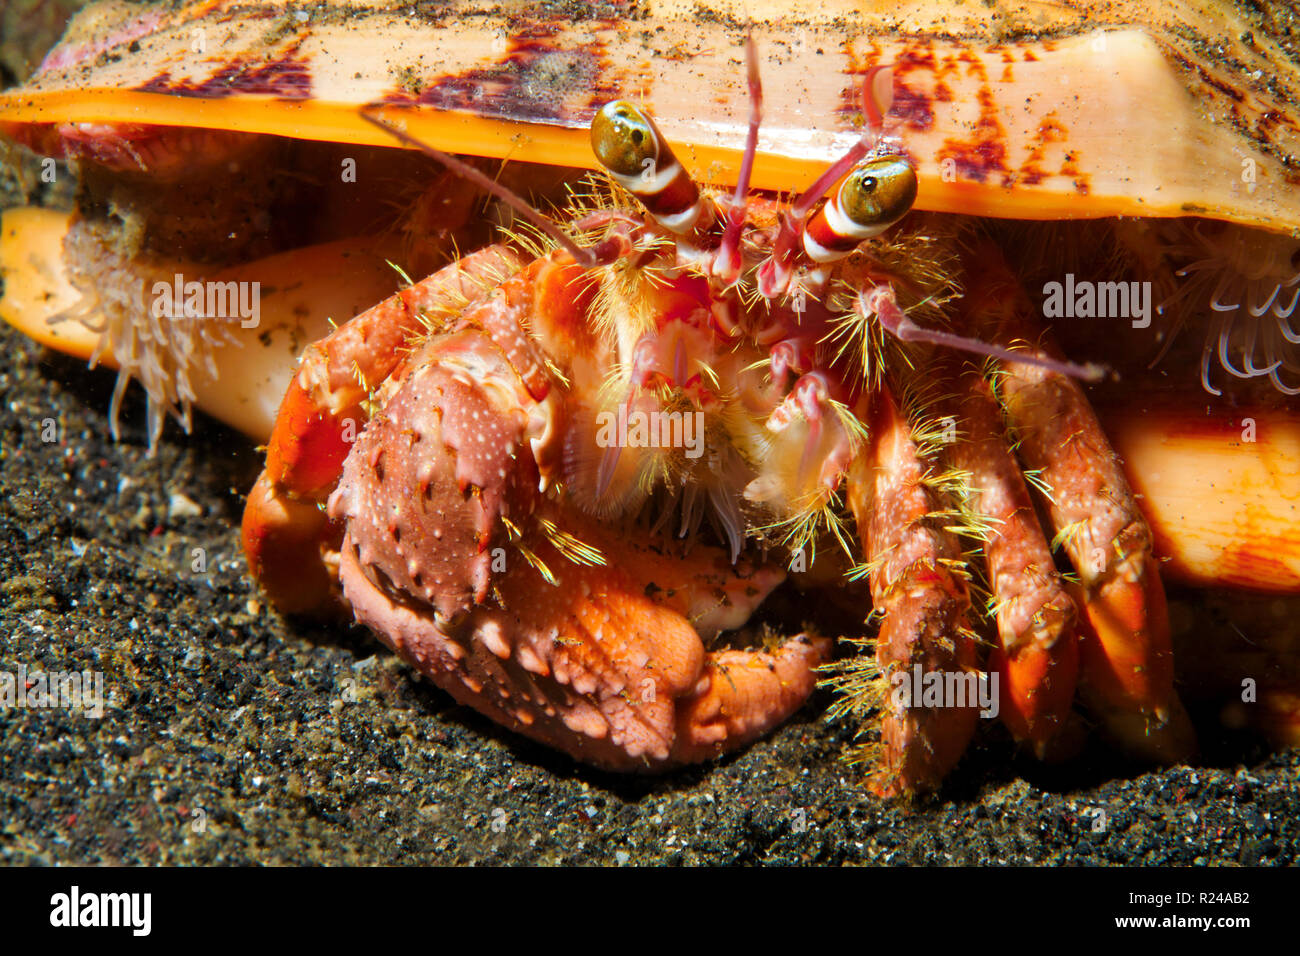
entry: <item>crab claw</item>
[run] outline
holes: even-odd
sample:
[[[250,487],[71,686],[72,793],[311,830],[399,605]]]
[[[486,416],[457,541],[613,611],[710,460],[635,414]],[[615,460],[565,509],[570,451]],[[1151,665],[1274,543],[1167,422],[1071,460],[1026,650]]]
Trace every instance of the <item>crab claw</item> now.
[[[382,382],[404,358],[407,340],[424,332],[428,315],[463,308],[484,295],[484,287],[518,266],[518,257],[495,245],[464,258],[392,296],[343,324],[325,339],[308,347],[283,399],[267,445],[267,465],[250,494],[242,519],[242,539],[250,570],[283,613],[327,613],[337,608],[333,557],[342,533],[320,510],[337,483],[341,467],[369,414],[364,410],[370,384]]]
[[[271,477],[264,470],[249,493],[242,521],[242,540],[251,570],[283,614],[323,614],[334,605],[333,596],[336,586],[329,564],[322,559],[322,546],[329,547],[330,523],[317,504],[277,491]]]
[[[760,737],[802,706],[816,684],[814,668],[828,660],[830,645],[826,639],[800,634],[771,653],[762,651],[730,650],[708,653],[703,674],[689,697],[678,703],[677,732],[672,755],[673,762],[684,763],[704,761]]]
[[[599,539],[609,565],[577,566],[537,541],[535,555],[551,567],[557,584],[548,584],[536,567],[516,554],[508,559],[510,569],[494,581],[501,600],[479,606],[454,620],[445,620],[383,590],[360,566],[352,541],[346,539],[339,567],[344,590],[360,622],[367,624],[397,653],[455,699],[503,725],[585,763],[620,771],[655,771],[712,758],[760,737],[796,712],[816,686],[815,668],[829,657],[829,641],[800,634],[773,652],[727,650],[707,653],[695,626],[672,604],[688,592],[704,595],[712,581],[744,601],[757,603],[781,577],[768,568],[732,575],[724,556],[695,549],[672,576],[685,589],[659,592],[636,561],[654,557],[600,536],[590,527],[582,529],[587,543]]]
[[[538,405],[504,353],[484,334],[469,330],[433,338],[414,355],[402,380],[392,380],[382,414],[369,423],[348,457],[328,513],[346,527],[339,558],[339,581],[357,619],[452,697],[506,726],[590,764],[617,770],[655,770],[715,756],[766,732],[798,709],[816,685],[815,668],[829,656],[829,642],[800,635],[773,652],[706,651],[705,640],[743,625],[760,602],[785,578],[782,569],[741,560],[735,565],[719,549],[666,542],[653,546],[542,496],[528,432]]]

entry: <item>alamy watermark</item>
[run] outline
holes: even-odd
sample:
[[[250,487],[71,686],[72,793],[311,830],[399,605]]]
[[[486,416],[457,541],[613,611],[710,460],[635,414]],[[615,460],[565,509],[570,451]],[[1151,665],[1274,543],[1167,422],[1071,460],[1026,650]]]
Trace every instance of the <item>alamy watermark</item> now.
[[[29,671],[25,665],[19,665],[16,672],[0,671],[0,710],[15,708],[66,709],[83,712],[86,716],[98,719],[103,716],[105,704],[103,672],[97,671]]]
[[[183,275],[176,273],[172,282],[156,281],[152,287],[151,314],[156,318],[206,318],[239,319],[242,328],[256,328],[260,322],[260,282],[226,281],[185,281]]]
[[[697,459],[702,455],[705,429],[704,413],[700,411],[680,412],[630,410],[622,403],[616,412],[604,411],[596,415],[597,428],[596,445],[602,448],[683,448],[688,459]]]
[[[1143,329],[1151,326],[1152,286],[1151,281],[1109,282],[1076,281],[1073,273],[1067,273],[1064,282],[1048,282],[1043,287],[1044,302],[1042,308],[1043,316],[1048,319],[1067,318],[1131,318],[1133,328]]]
[[[147,892],[98,893],[81,891],[79,885],[72,885],[68,893],[56,893],[50,897],[51,912],[49,919],[50,925],[57,928],[100,927],[122,927],[131,929],[133,935],[138,937],[150,935],[152,894]]]
[[[911,670],[901,669],[891,675],[892,692],[891,701],[896,707],[957,708],[978,706],[982,718],[996,718],[1000,712],[999,693],[999,674],[971,671],[924,671],[918,662]]]

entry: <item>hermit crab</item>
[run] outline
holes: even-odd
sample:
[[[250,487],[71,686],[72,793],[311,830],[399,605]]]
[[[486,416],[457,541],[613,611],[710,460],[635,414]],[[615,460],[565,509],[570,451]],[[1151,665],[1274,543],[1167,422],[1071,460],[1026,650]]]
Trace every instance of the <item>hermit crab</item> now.
[[[956,2],[933,14],[882,15],[869,3],[790,20],[685,19],[675,9],[612,4],[578,25],[556,20],[548,6],[452,4],[428,15],[381,3],[253,8],[213,1],[184,7],[103,4],[82,18],[26,87],[0,96],[0,123],[22,145],[80,161],[84,186],[73,226],[33,212],[5,215],[6,318],[114,362],[151,388],[155,441],[165,409],[201,404],[267,442],[267,468],[250,494],[243,530],[252,573],[286,612],[344,607],[442,688],[509,727],[603,768],[647,771],[717,756],[785,720],[823,678],[838,694],[834,710],[860,719],[881,792],[933,790],[961,757],[984,712],[1043,758],[1067,753],[1089,721],[1132,755],[1166,762],[1188,758],[1196,743],[1179,695],[1163,578],[1282,594],[1300,590],[1296,537],[1299,260],[1293,66],[1278,43],[1235,11],[1171,10],[1146,29],[1120,4],[1082,14],[1050,5],[1023,12]],[[1283,743],[1297,740],[1294,635],[1253,626],[1248,649],[1188,633],[1181,646],[1222,697],[1238,678],[1259,686],[1238,716]],[[216,284],[260,282],[262,328],[245,341],[202,301],[178,311],[192,275]],[[356,184],[357,152],[394,157],[391,165],[432,182],[386,217]],[[594,156],[604,176],[539,175],[530,162],[585,168]],[[132,292],[177,276],[166,309]],[[381,34],[388,54],[377,63],[356,51]],[[306,148],[270,135],[326,142],[299,167]],[[832,637],[862,650],[832,662]],[[1096,220],[1036,227],[1026,220]]]

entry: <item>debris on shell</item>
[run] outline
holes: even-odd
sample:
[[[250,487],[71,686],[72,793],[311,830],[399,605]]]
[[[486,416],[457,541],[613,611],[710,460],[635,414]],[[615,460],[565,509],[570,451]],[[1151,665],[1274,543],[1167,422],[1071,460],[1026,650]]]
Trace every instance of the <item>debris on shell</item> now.
[[[623,96],[654,104],[669,140],[683,144],[695,173],[721,182],[734,175],[745,134],[744,34],[750,30],[764,54],[760,65],[769,95],[753,181],[758,188],[788,190],[804,186],[859,135],[856,81],[874,64],[893,63],[897,90],[888,136],[917,163],[922,209],[1022,218],[1201,215],[1283,231],[1300,227],[1300,207],[1290,199],[1300,180],[1300,131],[1292,104],[1300,100],[1300,72],[1289,49],[1263,31],[1252,31],[1246,8],[1168,0],[1156,10],[1134,0],[1031,6],[958,0],[900,8],[892,3],[755,4],[607,3],[575,19],[573,4],[535,4],[523,15],[471,0],[418,8],[382,0],[251,8],[234,0],[180,6],[109,1],[88,9],[28,84],[0,95],[0,123],[12,136],[47,151],[77,152],[78,133],[90,124],[123,123],[218,129],[387,147],[383,132],[360,119],[362,106],[382,106],[410,132],[447,151],[551,164],[589,166],[586,128],[599,105]]]

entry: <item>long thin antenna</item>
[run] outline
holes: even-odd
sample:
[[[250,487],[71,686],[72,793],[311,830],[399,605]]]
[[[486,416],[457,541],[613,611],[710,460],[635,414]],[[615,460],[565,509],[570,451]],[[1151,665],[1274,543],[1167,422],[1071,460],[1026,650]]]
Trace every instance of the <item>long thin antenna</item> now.
[[[499,199],[571,254],[576,262],[584,267],[589,268],[602,264],[599,257],[590,250],[579,245],[545,216],[516,194],[465,162],[422,141],[376,115],[375,107],[367,106],[362,109],[360,114],[363,119],[388,133],[405,145],[418,149],[445,166],[458,175]]]
[[[729,205],[724,235],[717,254],[721,274],[728,283],[735,282],[739,276],[742,266],[740,244],[745,218],[746,200],[748,195],[757,148],[757,142],[762,112],[762,91],[757,48],[751,31],[746,38],[747,85],[750,103],[750,112],[745,149],[734,195]]]
[[[878,65],[870,69],[864,77],[861,96],[866,128],[863,134],[851,148],[824,171],[818,178],[792,205],[792,213],[796,219],[806,218],[808,214],[830,187],[871,150],[883,130],[883,119],[893,104],[893,65]]]

